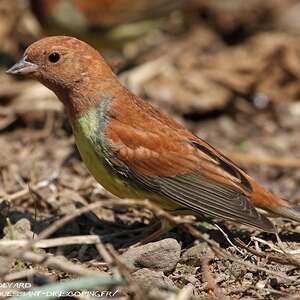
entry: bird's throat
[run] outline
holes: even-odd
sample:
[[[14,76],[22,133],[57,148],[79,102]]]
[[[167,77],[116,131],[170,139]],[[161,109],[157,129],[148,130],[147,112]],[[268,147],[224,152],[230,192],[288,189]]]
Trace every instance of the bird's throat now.
[[[82,110],[77,110],[76,107],[65,106],[68,116],[70,122],[73,128],[75,135],[75,130],[74,125],[79,124],[85,128],[85,132],[89,134],[99,131],[101,126],[103,127],[104,123],[108,118],[108,110],[113,98],[109,96],[102,96],[104,97],[99,97],[100,99],[94,103],[91,103],[88,109]]]

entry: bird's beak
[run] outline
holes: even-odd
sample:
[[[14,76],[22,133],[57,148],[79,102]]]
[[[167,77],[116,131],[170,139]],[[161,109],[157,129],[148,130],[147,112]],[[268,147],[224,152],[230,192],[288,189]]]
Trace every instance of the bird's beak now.
[[[27,75],[32,73],[38,69],[38,65],[35,64],[30,62],[27,60],[27,56],[24,56],[19,62],[14,65],[8,70],[7,69],[6,73],[9,74]]]

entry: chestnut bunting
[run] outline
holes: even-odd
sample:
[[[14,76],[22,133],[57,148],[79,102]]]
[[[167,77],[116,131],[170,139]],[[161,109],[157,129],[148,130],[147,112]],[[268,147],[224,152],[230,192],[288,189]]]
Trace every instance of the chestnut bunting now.
[[[64,36],[56,36],[42,39],[34,43],[26,50],[22,59],[6,72],[10,74],[18,74],[33,77],[53,91],[64,105],[75,136],[76,143],[83,160],[91,173],[102,186],[112,193],[122,198],[148,199],[174,214],[181,213],[201,215],[249,225],[268,232],[275,232],[274,227],[270,220],[255,208],[260,208],[273,214],[300,221],[300,209],[268,191],[231,161],[210,145],[194,135],[174,120],[131,92],[123,86],[97,50],[76,38]]]

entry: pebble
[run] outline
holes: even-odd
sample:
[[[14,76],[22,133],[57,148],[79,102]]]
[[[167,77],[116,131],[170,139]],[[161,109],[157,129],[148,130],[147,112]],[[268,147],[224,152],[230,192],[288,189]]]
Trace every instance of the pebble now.
[[[188,249],[184,252],[182,256],[181,261],[182,262],[189,265],[196,266],[200,266],[201,264],[201,260],[203,257],[208,258],[212,258],[214,257],[214,253],[213,252],[207,244],[208,243],[202,242]]]
[[[167,286],[171,288],[176,288],[176,287],[172,281],[172,280],[167,277],[160,271],[156,271],[150,270],[146,268],[143,268],[138,270],[132,274],[132,278],[137,281],[137,282],[143,289],[147,290],[151,290],[154,288],[163,286]]]
[[[126,252],[121,255],[122,261],[133,271],[143,268],[147,268],[153,270],[158,270],[164,272],[171,272],[176,266],[180,258],[181,246],[176,240],[171,238],[166,239],[162,240],[137,247],[131,248]]]

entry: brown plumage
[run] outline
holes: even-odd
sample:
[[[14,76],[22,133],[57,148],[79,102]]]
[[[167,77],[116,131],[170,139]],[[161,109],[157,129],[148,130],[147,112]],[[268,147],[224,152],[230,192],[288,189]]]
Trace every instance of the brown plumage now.
[[[148,198],[176,211],[183,209],[191,212],[225,219],[257,227],[266,231],[275,231],[272,223],[264,216],[257,212],[256,207],[300,222],[300,212],[287,202],[269,192],[232,162],[218,151],[169,117],[138,97],[123,87],[97,51],[83,42],[71,37],[49,37],[35,43],[26,50],[23,60],[7,72],[14,74],[27,74],[37,79],[54,91],[65,106],[75,133],[76,142],[84,160],[91,172],[100,183],[118,196],[127,197]],[[54,59],[53,52],[59,56],[58,60]]]

